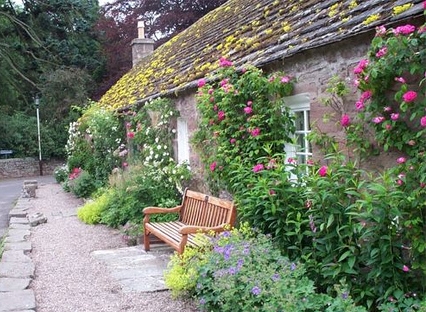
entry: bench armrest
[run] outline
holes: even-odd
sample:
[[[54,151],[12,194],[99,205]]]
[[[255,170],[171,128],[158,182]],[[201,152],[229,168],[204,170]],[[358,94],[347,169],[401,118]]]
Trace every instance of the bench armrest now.
[[[180,234],[184,235],[189,234],[203,233],[216,232],[222,232],[229,228],[229,224],[227,223],[223,223],[223,224],[214,227],[210,227],[190,226],[192,225],[187,226],[183,226],[183,227],[179,229]]]
[[[173,208],[169,208],[153,207],[147,207],[143,209],[143,213],[145,214],[164,213],[175,213],[180,212],[182,206],[180,205]]]

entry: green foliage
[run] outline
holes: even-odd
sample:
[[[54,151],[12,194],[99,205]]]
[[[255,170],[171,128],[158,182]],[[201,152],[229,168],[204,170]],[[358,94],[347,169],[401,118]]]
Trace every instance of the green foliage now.
[[[146,166],[141,167],[131,166],[123,174],[116,173],[114,186],[111,191],[114,194],[109,199],[108,205],[101,215],[101,222],[113,227],[117,227],[125,224],[129,221],[136,223],[141,223],[143,216],[143,208],[150,206],[173,207],[180,203],[181,194],[176,186],[176,175],[160,169],[156,167]],[[154,216],[153,220],[162,221],[166,221],[175,220],[178,215],[172,214]],[[181,179],[184,169],[187,173],[182,180],[183,181],[190,176],[189,171],[186,167],[180,167],[180,172],[177,178]]]
[[[84,206],[80,207],[77,212],[78,218],[85,223],[90,224],[96,224],[100,222],[102,213],[108,206],[109,202],[114,194],[109,189],[93,200],[86,202]]]
[[[72,179],[69,180],[68,185],[70,191],[78,197],[83,198],[89,198],[96,189],[96,185],[92,175],[88,172],[87,171],[83,171],[78,174],[78,176],[71,180]]]
[[[316,293],[313,282],[307,278],[303,264],[289,261],[272,243],[271,238],[253,231],[244,225],[240,230],[235,229],[231,231],[222,233],[216,237],[204,240],[199,248],[187,247],[182,255],[175,254],[172,258],[168,270],[165,275],[167,285],[171,288],[173,293],[179,295],[192,295],[199,301],[199,308],[203,311],[324,311],[367,311],[361,307],[356,307],[345,290],[341,290],[337,300],[326,295]]]
[[[111,112],[99,108],[95,105],[91,105],[85,112],[79,121],[71,124],[69,130],[69,137],[67,145],[67,149],[68,157],[67,164],[70,171],[74,168],[81,168],[89,173],[94,181],[93,184],[98,188],[106,184],[109,176],[114,168],[121,166],[121,160],[115,152],[121,144],[123,130],[117,117]]]
[[[68,178],[69,171],[67,166],[66,165],[62,165],[55,168],[53,174],[55,179],[57,183],[61,183],[65,182]]]
[[[225,188],[229,191],[234,190],[230,180],[234,175],[237,165],[249,168],[253,168],[256,164],[255,160],[261,157],[266,157],[282,152],[284,143],[292,141],[291,136],[294,132],[293,119],[288,110],[284,108],[282,97],[290,94],[293,89],[293,80],[289,77],[279,73],[269,78],[260,70],[250,66],[239,75],[232,66],[223,66],[215,80],[208,84],[204,79],[199,82],[199,95],[197,99],[197,105],[201,115],[199,127],[193,138],[193,142],[199,151],[206,168],[211,187],[215,189]]]

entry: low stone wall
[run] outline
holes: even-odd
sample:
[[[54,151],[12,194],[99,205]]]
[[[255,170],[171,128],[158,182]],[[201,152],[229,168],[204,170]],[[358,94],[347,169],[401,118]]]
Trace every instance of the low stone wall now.
[[[39,163],[38,159],[30,158],[11,158],[7,159],[0,159],[0,179],[11,178],[32,177],[40,175],[40,170]],[[65,161],[57,160],[50,160],[48,161],[43,161],[42,166],[43,175],[52,175],[56,167],[62,165]]]

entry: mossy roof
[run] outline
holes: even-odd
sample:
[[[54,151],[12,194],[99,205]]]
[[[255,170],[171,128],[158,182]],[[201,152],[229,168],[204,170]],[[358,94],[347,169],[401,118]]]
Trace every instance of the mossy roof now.
[[[374,28],[379,25],[384,25],[421,15],[423,11],[423,0],[406,1],[374,0],[319,1],[312,0],[230,0],[228,2],[208,14],[187,29],[158,48],[150,55],[142,60],[111,87],[99,101],[99,105],[113,110],[122,109],[158,96],[170,95],[195,86],[200,78],[213,73],[218,67],[218,59],[223,56],[232,61],[238,67],[248,63],[260,67],[271,62],[288,57],[306,50],[336,42]]]

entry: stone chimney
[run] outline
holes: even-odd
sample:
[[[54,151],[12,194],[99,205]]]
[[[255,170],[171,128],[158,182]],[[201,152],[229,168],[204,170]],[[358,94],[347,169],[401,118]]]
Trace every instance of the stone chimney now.
[[[132,63],[133,67],[142,59],[153,52],[154,48],[154,40],[153,40],[149,38],[145,38],[144,26],[144,22],[142,21],[138,21],[138,38],[132,40],[131,44],[132,48]]]

